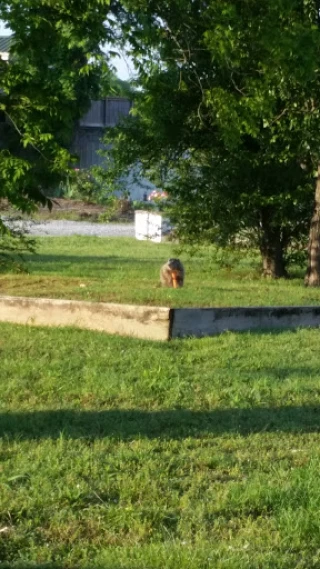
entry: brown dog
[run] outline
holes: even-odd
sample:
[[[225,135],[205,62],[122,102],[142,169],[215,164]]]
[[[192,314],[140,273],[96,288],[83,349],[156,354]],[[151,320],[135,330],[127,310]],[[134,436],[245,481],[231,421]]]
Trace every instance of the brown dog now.
[[[179,288],[183,286],[184,282],[184,267],[179,259],[170,259],[160,268],[160,279],[162,286],[170,287],[175,288]]]

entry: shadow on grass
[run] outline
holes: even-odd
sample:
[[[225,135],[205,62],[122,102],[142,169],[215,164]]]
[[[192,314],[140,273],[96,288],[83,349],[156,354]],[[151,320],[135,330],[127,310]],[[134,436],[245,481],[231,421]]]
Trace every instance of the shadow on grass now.
[[[125,440],[138,437],[172,439],[186,438],[190,436],[199,437],[210,434],[217,436],[227,433],[245,435],[262,432],[320,432],[320,406],[303,406],[297,407],[262,408],[242,409],[229,409],[206,411],[173,410],[152,412],[133,410],[86,411],[68,410],[0,413],[0,435],[8,439],[30,439],[39,440],[47,438],[55,439],[63,435],[68,438],[75,439],[83,438],[96,439],[107,437]]]
[[[73,273],[79,271],[83,277],[83,273],[89,271],[91,277],[95,276],[95,271],[101,272],[101,270],[107,271],[111,270],[114,271],[123,268],[130,270],[140,269],[144,266],[154,267],[155,266],[160,266],[160,261],[156,258],[143,258],[139,259],[124,257],[120,255],[92,256],[88,255],[84,256],[70,255],[31,255],[25,254],[24,257],[26,264],[30,270],[31,274],[44,274],[61,272],[61,276],[63,276],[64,271],[68,271],[72,266]],[[166,258],[164,255],[164,263]]]
[[[90,255],[60,255],[62,254],[54,255],[56,254],[51,255],[35,254],[36,255],[24,254],[25,259],[30,261],[34,264],[42,265],[44,263],[52,264],[53,263],[63,263],[67,262],[86,263],[92,263],[110,262],[130,264],[151,263],[155,262],[159,263],[159,258],[137,258],[123,257],[120,255],[102,255],[98,256]],[[165,254],[164,256],[165,260],[166,258]]]
[[[75,564],[70,565],[68,561],[64,563],[48,562],[50,563],[33,563],[23,562],[21,563],[16,561],[12,563],[8,562],[1,563],[1,568],[4,569],[71,569],[106,569],[106,565],[101,565],[101,563],[93,563],[89,565],[83,565],[83,563]],[[107,569],[123,569],[124,565],[122,564],[112,564],[108,563]]]
[[[11,562],[7,563],[8,562],[1,563],[1,568],[4,569],[71,569],[106,569],[106,565],[99,563],[98,564],[94,562],[89,565],[83,565],[83,563],[75,564],[70,565],[68,561],[64,563],[57,563],[53,562],[45,563],[31,563],[25,562],[21,563],[16,561],[12,563]],[[123,563],[119,564],[112,564],[108,563],[107,569],[123,569]]]

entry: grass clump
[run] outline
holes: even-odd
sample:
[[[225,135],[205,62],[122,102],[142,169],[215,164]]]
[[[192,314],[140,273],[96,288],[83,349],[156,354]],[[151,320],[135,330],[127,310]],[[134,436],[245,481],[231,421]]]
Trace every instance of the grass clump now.
[[[17,569],[21,567],[100,569],[221,568],[248,569],[254,567],[285,569],[319,567],[319,431],[320,427],[319,334],[316,329],[260,334],[227,334],[201,340],[173,341],[167,344],[107,336],[87,331],[64,329],[37,329],[0,323],[1,383],[0,422],[0,488],[0,557],[2,567]]]

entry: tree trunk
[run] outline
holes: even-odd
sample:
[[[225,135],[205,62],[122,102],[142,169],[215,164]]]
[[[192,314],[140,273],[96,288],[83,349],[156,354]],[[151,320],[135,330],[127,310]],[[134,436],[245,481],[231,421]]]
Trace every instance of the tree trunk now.
[[[262,212],[261,219],[261,226],[262,232],[260,242],[260,252],[262,257],[263,269],[263,276],[269,278],[275,279],[280,278],[287,278],[288,274],[286,270],[285,249],[283,241],[281,227],[272,225],[272,216],[270,211],[266,210]]]
[[[320,286],[320,164],[319,162],[316,184],[314,205],[310,228],[308,251],[308,266],[304,281],[306,286]]]

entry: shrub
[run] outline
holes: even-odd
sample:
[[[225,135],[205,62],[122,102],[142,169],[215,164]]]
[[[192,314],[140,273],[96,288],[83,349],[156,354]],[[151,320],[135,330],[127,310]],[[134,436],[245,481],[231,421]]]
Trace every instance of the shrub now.
[[[0,272],[11,270],[20,271],[18,272],[27,271],[24,264],[23,253],[26,252],[35,252],[35,240],[29,237],[23,229],[24,228],[18,229],[10,227],[11,218],[7,218],[5,223],[0,218]]]

